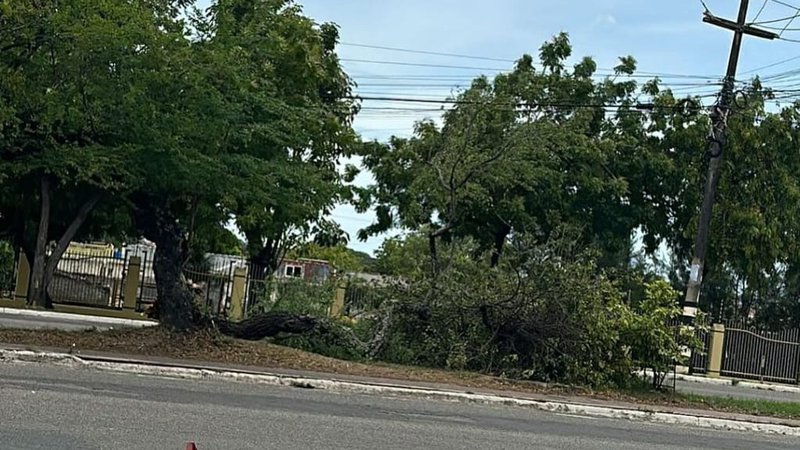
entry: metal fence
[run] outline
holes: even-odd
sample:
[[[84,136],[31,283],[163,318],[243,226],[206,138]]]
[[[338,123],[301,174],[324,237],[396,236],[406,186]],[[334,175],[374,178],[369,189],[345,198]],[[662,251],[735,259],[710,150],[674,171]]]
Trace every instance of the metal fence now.
[[[701,349],[692,351],[689,362],[689,367],[690,373],[697,374],[704,374],[707,372],[708,364],[708,355],[709,351],[711,334],[706,327],[697,327],[695,330],[695,334],[701,343]]]
[[[225,262],[216,264],[205,262],[204,263],[193,265],[188,265],[184,269],[184,275],[187,281],[197,298],[201,298],[206,306],[208,312],[215,315],[225,315],[230,307],[236,263],[232,262]]]
[[[692,349],[691,353],[687,361],[689,372],[695,374],[703,374],[707,372],[708,353],[710,342],[710,335],[707,324],[703,323],[696,323],[692,325],[695,335],[701,343],[700,349]],[[687,326],[681,317],[669,321],[668,326],[672,328],[673,338],[680,343],[682,331],[683,332],[682,328]]]
[[[128,259],[123,256],[90,256],[65,253],[59,262],[53,277],[48,287],[48,295],[59,303],[108,308],[122,308],[123,281],[127,267]]]
[[[385,286],[380,286],[374,283],[354,281],[352,280],[347,283],[345,290],[344,307],[344,314],[349,317],[356,317],[370,314],[378,310],[387,297],[389,288]]]
[[[741,324],[729,324],[725,329],[721,375],[726,376],[767,381],[797,383],[800,372],[800,329],[790,329],[774,332],[759,330],[747,327]]]

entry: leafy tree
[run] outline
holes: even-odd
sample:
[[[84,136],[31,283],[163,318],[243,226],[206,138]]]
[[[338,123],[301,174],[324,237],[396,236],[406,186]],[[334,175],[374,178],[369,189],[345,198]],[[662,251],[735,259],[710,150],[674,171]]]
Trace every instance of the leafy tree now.
[[[704,274],[701,308],[715,318],[741,318],[746,320],[764,306],[784,296],[789,285],[783,279],[792,273],[798,247],[799,187],[797,175],[800,162],[795,153],[797,109],[793,105],[773,114],[765,110],[765,102],[773,96],[756,80],[741,93],[728,119],[728,138],[725,147],[725,161],[712,220],[713,227]],[[661,202],[653,202],[652,211],[659,219],[651,222],[649,231],[664,238],[674,253],[675,286],[683,288],[691,255],[707,159],[703,153],[710,120],[699,111],[684,115],[674,114],[674,106],[680,102],[669,90],[661,90],[656,82],[647,87],[654,96],[656,105],[648,131],[654,136],[651,141],[664,157],[662,168],[654,178],[662,187]],[[762,315],[762,321],[782,321],[780,314]]]
[[[536,234],[543,243],[556,228],[568,223],[583,230],[583,243],[602,246],[608,264],[627,265],[630,236],[647,218],[648,181],[640,171],[650,165],[650,148],[640,145],[646,116],[636,110],[636,83],[625,77],[634,73],[636,63],[630,58],[622,58],[615,77],[595,82],[596,64],[587,57],[570,69],[564,65],[572,50],[565,33],[540,47],[541,70],[534,68],[532,57],[523,55],[511,73],[498,75],[491,81],[480,76],[470,88],[455,98],[456,106],[445,113],[442,129],[429,122],[419,123],[412,139],[392,139],[388,145],[372,145],[364,158],[365,166],[375,174],[376,184],[360,192],[361,209],[376,205],[377,222],[361,232],[361,239],[396,226],[416,230],[428,226],[431,251],[435,258],[435,239],[468,236],[477,240],[479,252],[491,249],[495,266],[508,240],[518,233]],[[613,106],[615,113],[610,115],[607,105]]]
[[[300,258],[315,259],[327,261],[332,264],[335,269],[342,272],[359,272],[365,269],[363,260],[358,253],[342,244],[334,246],[321,246],[313,242],[298,246],[288,252],[288,257],[293,258]]]
[[[249,258],[265,274],[272,273],[287,250],[312,235],[321,236],[329,224],[325,219],[337,202],[349,199],[350,191],[345,183],[352,180],[356,173],[351,167],[341,174],[338,166],[339,158],[350,154],[357,140],[350,123],[357,108],[350,98],[352,82],[342,69],[334,48],[338,39],[338,28],[332,24],[317,25],[310,19],[304,16],[299,6],[290,1],[254,2],[243,0],[220,1],[213,9],[216,30],[212,40],[222,45],[238,45],[244,59],[252,63],[242,68],[260,79],[260,92],[271,94],[269,98],[260,99],[262,106],[248,111],[252,119],[261,123],[264,141],[259,143],[244,141],[239,145],[259,146],[260,157],[272,164],[258,191],[242,191],[235,194],[232,209],[238,226],[247,239]],[[261,61],[269,61],[268,68]]]
[[[140,107],[132,94],[142,87],[137,77],[141,71],[153,69],[146,50],[159,47],[157,27],[160,13],[145,2],[124,3],[80,1],[66,3],[53,1],[4,1],[0,24],[0,123],[0,170],[4,175],[4,188],[0,194],[0,227],[13,243],[22,247],[32,261],[31,290],[28,303],[40,307],[46,306],[47,286],[63,253],[101,199],[129,188],[133,183],[128,168],[128,152],[141,141],[130,125],[131,111]],[[51,240],[56,241],[48,257],[47,249]],[[38,212],[31,208],[38,203]]]
[[[187,259],[187,243],[194,214],[204,204],[208,217],[226,224],[232,217],[247,238],[250,256],[267,248],[269,263],[274,266],[290,233],[305,226],[310,217],[319,217],[343,189],[336,165],[337,155],[346,154],[351,134],[348,123],[353,106],[345,98],[347,82],[335,57],[336,28],[328,25],[318,26],[302,15],[300,9],[289,1],[259,2],[220,0],[206,12],[193,11],[186,27],[173,15],[165,32],[169,40],[154,54],[160,71],[142,76],[146,86],[141,103],[148,105],[148,130],[158,142],[135,153],[137,174],[145,181],[131,196],[137,230],[157,245],[154,267],[158,289],[158,316],[164,324],[184,330],[196,322],[192,296],[182,279],[182,262]]]

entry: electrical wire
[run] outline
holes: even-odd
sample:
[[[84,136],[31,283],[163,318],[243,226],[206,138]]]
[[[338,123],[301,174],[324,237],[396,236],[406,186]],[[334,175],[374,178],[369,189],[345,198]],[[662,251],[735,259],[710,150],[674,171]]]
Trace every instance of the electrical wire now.
[[[740,75],[744,75],[761,71],[762,70],[774,67],[798,60],[800,59],[800,55],[798,55],[766,65],[762,66],[742,72],[740,72]]]
[[[762,5],[753,20],[753,21],[757,21],[760,16],[763,12],[765,8],[769,1],[770,0],[764,0],[764,1],[762,4]]]
[[[510,63],[516,63],[513,59],[463,54],[404,48],[362,43],[344,42],[340,42],[341,45],[363,48],[377,49],[382,50],[406,53],[468,59]],[[637,72],[643,76],[662,76],[666,78],[687,78],[714,79],[719,77],[682,74],[677,74],[654,72]],[[490,70],[503,71],[508,69],[488,68],[470,68],[480,70]],[[598,71],[603,72],[615,73],[615,69],[599,68]],[[368,62],[364,60],[359,61],[351,60],[353,62]],[[378,63],[373,60],[369,60],[369,63]],[[392,61],[386,61],[385,64],[392,64]],[[343,58],[343,61],[349,60]]]
[[[340,58],[340,61],[347,62],[351,62],[368,64],[387,65],[451,69],[489,71],[498,73],[503,72],[509,72],[508,68],[467,66],[426,63],[421,63],[401,61],[349,58]],[[676,78],[710,80],[718,80],[721,78],[709,76],[688,74],[678,74],[640,71],[630,75],[622,75],[623,77],[640,78],[645,77],[650,78],[654,77],[669,78]]]
[[[540,108],[602,108],[648,110],[653,108],[653,105],[640,103],[632,104],[587,103],[551,102],[534,103],[526,102],[518,102],[502,105],[500,104],[458,99],[439,99],[441,100],[407,97],[375,96],[350,96],[349,98],[355,100],[405,103],[418,104],[457,105],[482,105],[490,107],[517,107]],[[683,105],[677,105],[673,108],[680,109],[684,109]]]
[[[339,42],[340,45],[363,48],[375,49],[398,52],[404,53],[430,55],[457,58],[477,60],[512,63],[516,62],[512,59],[506,59],[493,57],[468,55],[424,50],[418,50],[403,48],[378,45],[356,43],[344,42]]]
[[[800,7],[797,6],[781,0],[772,0],[774,3],[793,9],[797,11],[800,11]]]

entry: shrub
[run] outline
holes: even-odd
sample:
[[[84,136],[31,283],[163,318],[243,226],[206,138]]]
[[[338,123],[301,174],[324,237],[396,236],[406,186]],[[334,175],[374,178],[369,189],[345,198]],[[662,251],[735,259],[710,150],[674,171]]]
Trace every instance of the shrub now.
[[[639,369],[649,369],[652,373],[653,388],[660,388],[666,375],[676,363],[685,364],[682,347],[692,350],[700,350],[701,344],[693,330],[674,325],[681,312],[676,300],[678,294],[665,280],[657,280],[645,285],[645,295],[643,301],[637,304],[623,322],[623,342],[630,351],[633,362]]]
[[[621,325],[632,313],[623,303],[619,291],[597,271],[592,254],[579,252],[564,237],[540,246],[525,246],[517,236],[518,245],[511,249],[501,266],[490,268],[483,258],[473,258],[476,248],[468,241],[453,242],[441,256],[441,266],[396,289],[395,298],[383,312],[392,316],[391,326],[378,357],[390,362],[479,371],[508,377],[598,385],[622,383],[630,377],[632,362],[621,341]]]

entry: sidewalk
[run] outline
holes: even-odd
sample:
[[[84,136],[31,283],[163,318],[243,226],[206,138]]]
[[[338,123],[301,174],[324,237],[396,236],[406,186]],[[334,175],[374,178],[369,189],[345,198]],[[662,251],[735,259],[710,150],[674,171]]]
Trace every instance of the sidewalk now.
[[[112,326],[127,327],[141,327],[158,325],[156,321],[147,320],[143,318],[138,319],[114,317],[67,312],[49,311],[4,307],[0,307],[0,318],[4,317],[9,319],[39,322],[45,327],[49,325],[53,328],[59,329],[58,324],[76,324],[89,326],[108,327]],[[2,320],[0,320],[0,326],[2,326]]]
[[[708,428],[773,433],[800,436],[800,421],[716,411],[639,404],[632,402],[598,399],[567,395],[552,395],[500,390],[466,388],[453,384],[399,381],[390,379],[281,369],[274,369],[158,357],[146,357],[90,351],[69,352],[62,349],[0,344],[0,361],[22,361],[59,364],[75,364],[92,369],[196,379],[210,379],[346,391],[387,395],[411,396],[458,401],[536,408],[541,410],[598,417],[697,426]]]

